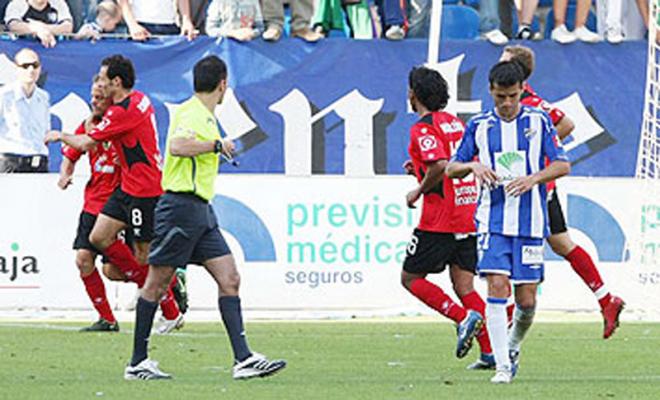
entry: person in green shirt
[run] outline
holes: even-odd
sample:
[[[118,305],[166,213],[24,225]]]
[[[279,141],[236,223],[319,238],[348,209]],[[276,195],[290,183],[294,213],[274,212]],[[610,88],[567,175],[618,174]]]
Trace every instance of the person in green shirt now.
[[[283,360],[269,360],[264,356],[249,349],[244,332],[240,300],[238,293],[240,279],[233,256],[218,228],[217,219],[210,203],[214,195],[214,183],[217,175],[220,152],[230,157],[234,147],[231,141],[221,139],[213,111],[222,100],[227,87],[227,71],[225,63],[219,57],[211,55],[197,62],[193,69],[194,95],[175,110],[168,134],[162,183],[165,194],[160,197],[155,212],[155,235],[149,256],[149,274],[137,303],[133,353],[132,358],[124,373],[125,380],[171,379],[171,375],[159,370],[157,362],[148,358],[147,347],[157,305],[178,266],[184,266],[191,263],[203,265],[216,282],[220,293],[218,303],[224,325],[229,337],[234,355],[233,379],[243,379],[270,375],[284,368],[287,362]]]

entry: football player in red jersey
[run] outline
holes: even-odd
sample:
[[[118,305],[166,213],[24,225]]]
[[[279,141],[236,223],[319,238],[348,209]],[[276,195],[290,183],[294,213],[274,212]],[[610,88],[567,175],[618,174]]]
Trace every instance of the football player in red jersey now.
[[[122,172],[119,186],[104,205],[90,234],[89,240],[94,247],[98,249],[131,280],[143,286],[148,271],[147,260],[150,242],[153,237],[154,210],[158,197],[162,194],[160,160],[154,110],[148,97],[133,88],[135,81],[135,71],[131,61],[121,55],[114,55],[103,59],[99,72],[99,82],[105,86],[107,94],[113,103],[106,111],[101,121],[88,133],[81,135],[73,135],[55,131],[48,132],[46,143],[60,140],[69,146],[82,151],[93,149],[100,142],[111,141],[117,152]],[[166,302],[174,306],[162,307],[163,317],[156,328],[159,333],[166,333],[183,325],[183,317],[174,301]],[[135,257],[126,243],[116,238],[118,233],[130,226],[134,242]],[[167,300],[173,299],[172,290],[167,290]]]
[[[89,234],[102,207],[115,189],[119,185],[120,175],[120,168],[117,156],[113,146],[108,142],[98,143],[95,149],[88,152],[91,169],[91,176],[85,187],[84,203],[83,210],[80,215],[76,238],[73,247],[76,251],[76,264],[88,295],[99,315],[98,321],[87,327],[81,331],[118,331],[119,327],[107,299],[104,282],[95,266],[96,250],[89,241]],[[75,133],[82,134],[91,129],[93,125],[99,122],[110,103],[104,92],[101,84],[96,77],[91,94],[91,105],[92,113],[78,128]],[[83,153],[68,146],[62,146],[63,157],[60,169],[59,187],[64,191],[72,182],[72,177],[76,163]]]
[[[411,127],[409,150],[410,160],[403,165],[406,170],[417,178],[419,185],[405,196],[408,206],[412,208],[421,196],[423,203],[421,218],[408,246],[401,274],[402,285],[412,294],[430,307],[458,324],[457,358],[465,357],[470,348],[472,340],[476,335],[481,347],[481,358],[472,368],[492,367],[494,360],[488,336],[483,321],[485,303],[474,289],[473,282],[477,260],[477,252],[474,217],[479,192],[473,179],[449,179],[444,176],[444,168],[461,141],[464,129],[462,121],[452,114],[443,111],[449,98],[447,83],[439,72],[423,67],[415,67],[409,74],[409,100],[413,110],[422,118]],[[448,265],[454,291],[464,306],[456,304],[443,290],[426,279],[427,274],[444,272]]]
[[[551,235],[547,239],[553,251],[567,260],[573,269],[595,295],[599,303],[604,320],[604,329],[603,336],[606,340],[613,334],[619,324],[619,316],[624,307],[624,301],[619,297],[611,295],[591,257],[583,248],[573,242],[568,232],[563,212],[559,201],[555,181],[547,184],[549,196],[548,211]],[[564,139],[573,131],[574,127],[573,121],[559,109],[548,103],[535,93],[527,81],[534,70],[535,60],[533,51],[527,47],[519,45],[515,46],[506,46],[499,61],[515,61],[522,67],[525,74],[525,83],[520,103],[543,109],[549,114],[556,128],[560,139]]]

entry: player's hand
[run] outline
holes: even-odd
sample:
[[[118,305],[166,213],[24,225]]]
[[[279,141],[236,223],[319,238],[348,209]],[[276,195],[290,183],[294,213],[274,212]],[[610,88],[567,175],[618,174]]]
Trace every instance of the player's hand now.
[[[73,177],[69,175],[63,175],[65,176],[60,176],[60,177],[57,184],[60,189],[64,190],[68,188],[73,182]]]
[[[54,130],[50,130],[46,135],[44,139],[44,144],[54,143],[60,141],[62,137],[62,135],[60,131]]]
[[[402,167],[405,171],[407,175],[415,175],[414,168],[414,166],[412,160],[408,159],[402,164]]]
[[[149,39],[151,35],[149,31],[138,23],[135,24],[130,26],[129,27],[129,32],[132,40],[137,41],[145,41]]]
[[[407,193],[406,198],[407,206],[412,209],[416,208],[415,204],[419,198],[420,198],[422,193],[420,187],[417,187],[417,188]]]
[[[495,172],[490,168],[478,162],[473,162],[471,165],[472,174],[473,173],[478,185],[484,185],[490,188],[492,188],[497,184],[498,178]]]
[[[517,197],[531,190],[533,186],[537,183],[535,178],[533,175],[516,178],[505,186],[505,191],[508,195],[512,196]]]
[[[187,18],[185,18],[182,22],[180,35],[186,37],[188,41],[192,41],[193,40],[199,35],[199,31],[195,28],[191,21]]]

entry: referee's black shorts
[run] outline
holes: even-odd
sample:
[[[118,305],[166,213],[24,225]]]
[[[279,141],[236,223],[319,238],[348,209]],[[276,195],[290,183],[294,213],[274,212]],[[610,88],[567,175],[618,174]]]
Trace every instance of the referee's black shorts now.
[[[549,200],[547,203],[547,207],[549,222],[550,231],[552,235],[567,232],[567,227],[563,211],[557,194],[557,190],[556,188],[551,192]]]
[[[151,250],[149,256],[149,264],[155,266],[165,266],[180,267],[191,263],[200,264],[210,259],[230,254],[230,250],[218,228],[217,219],[212,207],[208,202],[192,194],[167,192],[159,198],[155,212],[155,236],[151,244]]]

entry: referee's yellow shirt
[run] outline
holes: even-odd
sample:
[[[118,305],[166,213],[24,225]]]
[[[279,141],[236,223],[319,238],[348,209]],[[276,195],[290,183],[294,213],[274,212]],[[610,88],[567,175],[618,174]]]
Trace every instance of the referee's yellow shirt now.
[[[192,193],[208,201],[214,197],[214,184],[218,169],[219,161],[218,155],[214,153],[206,153],[191,157],[178,157],[170,154],[170,144],[172,139],[179,137],[190,137],[194,134],[195,138],[200,141],[213,141],[221,139],[215,117],[197,97],[193,96],[175,109],[170,125],[167,140],[162,182],[163,189],[167,191]]]

